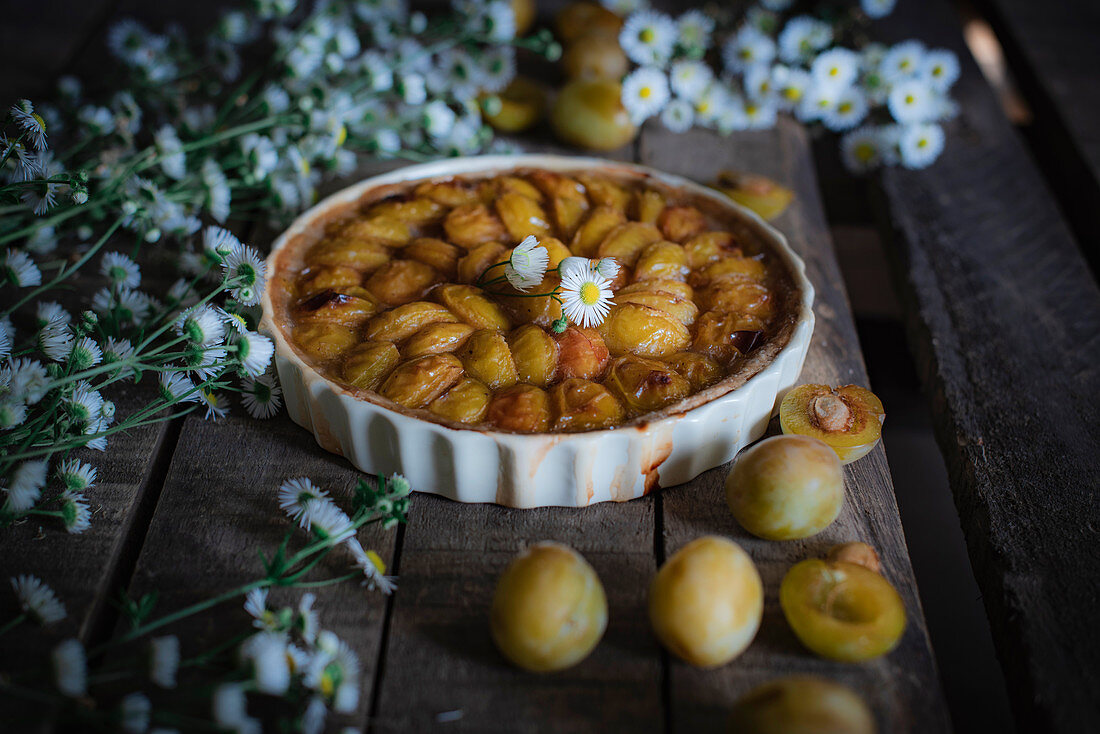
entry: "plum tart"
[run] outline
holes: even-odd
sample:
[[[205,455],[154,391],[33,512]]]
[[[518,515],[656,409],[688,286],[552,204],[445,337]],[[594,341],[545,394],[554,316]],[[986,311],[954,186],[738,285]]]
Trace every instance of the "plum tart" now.
[[[372,190],[351,206],[334,211],[313,233],[285,249],[272,283],[281,319],[296,350],[320,373],[346,389],[430,420],[513,433],[578,432],[616,427],[684,402],[707,389],[761,368],[753,354],[783,347],[798,312],[800,295],[787,266],[741,221],[701,197],[654,181],[585,170],[561,172],[521,167],[499,175],[440,177]],[[608,314],[597,327],[584,328],[563,319],[561,301],[548,294],[560,283],[559,264],[567,257],[613,258],[619,267],[611,284],[614,295]],[[514,246],[533,235],[549,259],[542,282],[525,292],[486,274],[508,262]]]
[[[303,215],[276,243],[268,262],[264,325],[275,337],[277,365],[292,418],[311,429],[323,447],[346,455],[363,470],[422,474],[414,486],[460,499],[517,505],[578,504],[637,496],[661,482],[682,481],[724,461],[763,430],[777,400],[796,380],[812,331],[812,288],[803,275],[803,266],[778,234],[754,215],[702,187],[636,166],[557,156],[478,157],[402,169],[342,191]],[[613,261],[607,312],[593,324],[577,318],[560,296],[570,279],[567,265]],[[522,291],[501,275],[530,241],[536,242],[543,269]],[[593,457],[608,440],[623,457],[618,465],[596,467]]]

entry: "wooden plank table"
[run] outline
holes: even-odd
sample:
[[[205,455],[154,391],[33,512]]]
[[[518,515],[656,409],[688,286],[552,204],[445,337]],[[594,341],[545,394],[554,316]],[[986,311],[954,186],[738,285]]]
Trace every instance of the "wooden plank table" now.
[[[351,584],[317,589],[323,623],[351,643],[363,662],[359,707],[341,722],[376,732],[419,730],[508,731],[710,730],[720,728],[731,702],[754,684],[793,671],[813,672],[847,682],[871,702],[882,732],[936,732],[950,729],[883,451],[881,447],[846,469],[847,501],[842,515],[827,532],[803,542],[769,543],[750,537],[733,522],[720,497],[725,468],[630,503],[521,511],[415,495],[408,527],[363,535],[399,577],[399,591],[388,600]],[[1053,199],[960,43],[959,29],[944,0],[905,9],[883,26],[896,34],[954,48],[965,61],[957,93],[962,111],[943,160],[925,172],[886,171],[877,189],[915,346],[932,400],[953,487],[1023,730],[1084,731],[1100,728],[1095,701],[1100,644],[1091,623],[1100,576],[1095,548],[1098,426],[1100,299]],[[275,507],[275,488],[285,478],[309,475],[339,497],[349,492],[359,474],[283,416],[263,424],[237,416],[211,424],[194,417],[116,438],[93,499],[100,515],[84,536],[41,538],[29,522],[0,538],[5,571],[37,573],[56,587],[71,611],[61,631],[95,645],[117,624],[108,599],[124,586],[134,595],[157,589],[162,613],[217,594],[258,574],[255,550],[273,550],[289,525]],[[797,191],[795,205],[776,223],[805,261],[817,291],[817,326],[802,380],[867,384],[867,376],[819,196],[814,156],[803,128],[785,120],[774,130],[719,138],[703,131],[674,136],[651,124],[619,157],[706,181],[724,167],[751,170],[777,178]],[[572,544],[591,561],[606,586],[611,613],[608,633],[593,655],[568,672],[536,677],[505,664],[488,637],[487,610],[496,576],[520,547],[544,538]],[[765,621],[753,645],[736,662],[714,671],[698,671],[666,655],[650,634],[645,605],[648,582],[666,556],[706,532],[731,536],[751,553],[765,581]],[[839,541],[859,539],[875,545],[906,604],[910,624],[898,650],[876,662],[852,667],[818,659],[800,647],[778,610],[777,586],[788,566]],[[224,639],[224,630],[243,621],[239,604],[227,604],[175,627],[187,648]],[[0,657],[6,660],[43,650],[53,637],[35,630],[0,640]],[[0,595],[0,619],[14,613],[9,595]],[[347,566],[336,554],[325,561],[333,574]],[[271,234],[255,231],[251,244],[266,247]]]

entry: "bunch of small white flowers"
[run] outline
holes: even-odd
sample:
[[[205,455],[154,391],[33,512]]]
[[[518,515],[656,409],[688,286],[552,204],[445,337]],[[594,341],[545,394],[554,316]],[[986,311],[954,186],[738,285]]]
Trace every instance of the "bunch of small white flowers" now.
[[[695,9],[676,18],[645,8],[635,9],[626,17],[619,39],[625,55],[638,66],[622,80],[622,103],[636,124],[657,116],[668,130],[681,133],[696,125],[726,133],[775,127],[778,115],[785,112],[808,124],[819,124],[831,132],[844,133],[840,145],[846,165],[855,172],[865,172],[886,164],[922,169],[935,161],[944,148],[944,132],[939,123],[953,117],[957,109],[948,92],[960,73],[957,56],[945,49],[926,49],[919,41],[906,41],[888,48],[879,44],[845,44],[853,28],[890,14],[895,0],[864,0],[830,23],[825,13],[791,15],[792,0],[763,0],[747,9],[739,23],[718,46],[722,63],[719,75],[703,60],[716,34],[714,19]]]
[[[609,313],[613,297],[612,284],[620,269],[615,258],[590,259],[581,257],[565,257],[555,267],[559,282],[548,290],[532,293],[527,292],[543,284],[549,268],[550,258],[548,250],[532,235],[522,240],[510,253],[508,259],[494,264],[485,270],[477,280],[477,285],[491,292],[494,286],[508,284],[516,291],[507,295],[519,297],[549,297],[560,305],[563,314],[551,324],[551,331],[562,333],[571,322],[583,328],[599,326]],[[503,275],[489,275],[497,268],[503,268]]]
[[[274,587],[319,587],[358,579],[366,588],[388,594],[396,588],[392,578],[384,575],[385,564],[376,552],[364,549],[354,537],[358,529],[376,521],[386,527],[405,521],[411,487],[403,477],[397,475],[360,481],[353,492],[351,516],[345,513],[330,495],[305,477],[286,481],[276,493],[280,506],[310,535],[310,543],[297,553],[288,552],[289,540],[301,530],[292,530],[271,558],[263,557],[265,573],[261,579],[155,619],[150,619],[156,605],[155,592],[134,600],[124,595],[119,608],[130,629],[90,651],[75,637],[58,643],[50,654],[51,684],[35,688],[24,685],[9,690],[0,674],[0,690],[15,697],[31,694],[46,718],[64,712],[81,722],[104,724],[104,716],[125,732],[145,732],[150,726],[173,727],[197,721],[196,696],[209,697],[209,725],[236,731],[260,731],[261,722],[247,713],[249,697],[279,698],[277,730],[320,734],[330,711],[349,714],[358,707],[360,691],[360,660],[352,648],[332,632],[322,628],[314,594],[305,592],[294,607],[272,607],[268,591]],[[203,612],[220,603],[243,597],[251,627],[234,642],[182,656],[186,641],[162,631],[163,627]],[[25,574],[10,580],[21,613],[0,627],[0,636],[29,620],[46,627],[66,617],[65,606],[46,582]],[[302,580],[324,556],[340,548],[350,549],[354,562],[350,573],[319,581]],[[141,679],[147,682],[121,697],[98,701],[92,673],[108,671],[110,681]],[[144,652],[136,660],[115,654],[109,664],[101,662],[105,652],[140,644]],[[222,671],[213,682],[199,672],[215,666]]]
[[[99,260],[99,275],[105,285],[92,296],[90,308],[75,317],[57,302],[38,300],[27,330],[15,330],[11,319],[46,286],[25,294],[0,314],[0,331],[4,334],[0,362],[0,522],[5,525],[27,516],[57,517],[71,534],[87,530],[92,514],[86,497],[97,481],[95,467],[70,453],[78,449],[105,451],[111,434],[203,409],[207,418],[216,419],[227,413],[228,393],[239,392],[245,409],[255,417],[271,417],[281,405],[280,390],[269,371],[274,351],[270,338],[249,328],[264,282],[264,265],[258,254],[221,227],[208,227],[201,238],[206,265],[192,280],[181,279],[168,290],[165,302],[141,289],[142,275],[139,265],[124,253],[105,252]],[[104,395],[115,383],[134,382],[149,374],[158,381],[158,388],[147,403],[126,416],[117,417],[115,403]],[[214,282],[201,293],[196,287],[209,278]]]

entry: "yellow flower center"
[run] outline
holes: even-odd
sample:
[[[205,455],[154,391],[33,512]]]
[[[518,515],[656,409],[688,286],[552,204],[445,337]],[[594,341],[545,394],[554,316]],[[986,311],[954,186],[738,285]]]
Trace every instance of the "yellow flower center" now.
[[[595,283],[589,282],[585,282],[579,290],[579,297],[582,303],[586,306],[592,306],[599,302],[600,298],[600,289]]]
[[[639,97],[643,99],[647,99],[651,96],[652,92],[651,87],[645,86],[647,87],[642,87],[639,91]]]
[[[655,38],[655,33],[653,29],[649,28],[645,28],[640,31],[638,35],[639,40],[644,43],[648,44],[653,42]]]
[[[854,152],[857,159],[865,164],[874,158],[875,153],[875,149],[873,145],[869,143],[862,143],[857,146]]]
[[[347,129],[345,125],[341,124],[338,132],[336,138],[336,143],[337,147],[342,147],[347,139]]]
[[[46,130],[46,125],[43,119],[40,115],[36,113],[32,113],[32,116],[36,121],[41,129],[44,131]]]
[[[785,98],[794,101],[798,100],[801,96],[801,91],[796,87],[787,87],[782,92]]]
[[[837,67],[833,67],[829,69],[829,76],[834,77],[838,75],[839,74],[839,70]]]
[[[386,569],[386,565],[382,558],[373,550],[368,550],[365,554],[372,564],[378,570],[379,574],[384,574]]]
[[[842,102],[838,107],[838,111],[842,113],[846,113],[850,112],[852,108],[852,104],[848,102]]]
[[[911,94],[905,96],[904,100],[906,104],[913,104],[915,101],[915,96]]]

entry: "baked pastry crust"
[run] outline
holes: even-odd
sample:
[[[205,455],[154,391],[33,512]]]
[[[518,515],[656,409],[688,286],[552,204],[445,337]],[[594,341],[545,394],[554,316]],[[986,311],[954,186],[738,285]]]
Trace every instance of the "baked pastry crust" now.
[[[274,325],[283,331],[296,355],[341,390],[362,400],[450,427],[493,432],[558,433],[635,426],[685,412],[734,390],[767,366],[790,340],[803,298],[786,261],[763,243],[750,219],[706,197],[669,186],[632,171],[551,171],[529,168],[497,174],[447,177],[374,187],[354,202],[331,208],[283,246],[275,256],[268,286]],[[615,284],[615,306],[598,330],[569,327],[564,334],[552,334],[547,327],[560,313],[551,298],[526,298],[506,285],[483,289],[472,284],[527,234],[537,235],[550,252],[551,266],[567,255],[615,257],[623,266]]]

